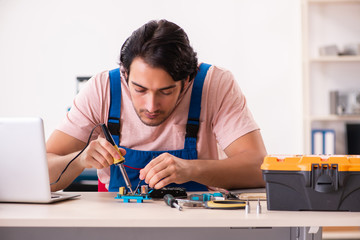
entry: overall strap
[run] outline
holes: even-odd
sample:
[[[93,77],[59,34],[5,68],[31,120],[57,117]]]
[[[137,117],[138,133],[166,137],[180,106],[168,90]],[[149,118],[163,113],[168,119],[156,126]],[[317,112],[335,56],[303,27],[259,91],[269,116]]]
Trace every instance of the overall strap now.
[[[188,121],[186,127],[185,148],[196,148],[196,142],[199,129],[201,106],[202,91],[205,78],[209,68],[212,66],[203,62],[199,68],[199,70],[194,80],[192,92],[191,96],[190,107],[188,117]]]
[[[110,90],[110,101],[109,114],[107,126],[116,144],[119,145],[120,137],[120,124],[121,102],[121,81],[120,72],[119,68],[117,68],[110,71],[109,70]]]

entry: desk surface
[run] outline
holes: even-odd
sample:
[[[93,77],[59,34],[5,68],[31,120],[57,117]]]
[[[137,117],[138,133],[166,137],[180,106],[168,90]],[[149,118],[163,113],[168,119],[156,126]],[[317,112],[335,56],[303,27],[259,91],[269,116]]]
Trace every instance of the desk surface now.
[[[360,212],[301,212],[279,211],[268,211],[266,208],[266,202],[262,202],[262,214],[256,214],[256,202],[250,202],[251,212],[247,215],[244,210],[215,210],[199,208],[190,208],[184,207],[184,211],[179,211],[166,205],[162,200],[151,200],[140,203],[133,202],[127,203],[114,199],[117,193],[80,192],[81,198],[50,204],[38,204],[0,203],[0,227],[8,226],[25,227],[42,227],[46,226],[53,227],[277,227],[308,226],[359,226],[360,222]]]

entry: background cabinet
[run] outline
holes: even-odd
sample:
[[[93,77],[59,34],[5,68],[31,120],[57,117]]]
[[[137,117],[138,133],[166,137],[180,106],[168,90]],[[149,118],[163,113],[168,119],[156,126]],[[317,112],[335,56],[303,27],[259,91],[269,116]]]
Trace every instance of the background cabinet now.
[[[304,139],[305,153],[312,153],[312,130],[317,129],[330,129],[335,131],[335,154],[347,154],[346,123],[360,123],[360,114],[353,114],[339,115],[330,113],[330,91],[360,91],[360,55],[354,55],[320,56],[319,49],[325,46],[336,45],[340,52],[344,52],[344,48],[349,45],[357,45],[360,49],[360,0],[349,1],[341,0],[302,0],[303,44],[303,81]]]

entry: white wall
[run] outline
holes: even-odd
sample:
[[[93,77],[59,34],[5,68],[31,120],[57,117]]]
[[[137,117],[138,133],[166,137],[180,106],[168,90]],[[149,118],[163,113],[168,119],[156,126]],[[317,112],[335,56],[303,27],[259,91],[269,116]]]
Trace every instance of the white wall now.
[[[61,1],[45,0],[0,0],[0,116],[40,116],[44,119],[46,135],[49,136],[64,115],[75,94],[76,83],[75,78],[79,75],[92,75],[98,72],[116,67],[121,45],[131,32],[149,20],[165,18],[174,22],[183,27],[188,34],[194,48],[198,53],[199,60],[224,67],[232,71],[246,96],[252,112],[261,128],[264,140],[269,153],[299,153],[303,152],[302,137],[301,51],[300,0],[221,0],[193,0],[175,1],[163,0],[115,1],[65,0]]]

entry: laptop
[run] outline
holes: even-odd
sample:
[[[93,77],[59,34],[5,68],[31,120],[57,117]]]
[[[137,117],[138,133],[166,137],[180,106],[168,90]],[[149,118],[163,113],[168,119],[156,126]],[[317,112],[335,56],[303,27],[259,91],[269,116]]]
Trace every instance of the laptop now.
[[[0,202],[44,203],[50,203],[73,198],[80,196],[80,195],[71,194],[59,192],[52,193],[50,189],[50,184],[47,159],[46,154],[44,130],[43,121],[41,118],[0,118]]]

